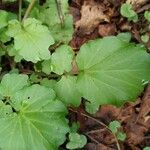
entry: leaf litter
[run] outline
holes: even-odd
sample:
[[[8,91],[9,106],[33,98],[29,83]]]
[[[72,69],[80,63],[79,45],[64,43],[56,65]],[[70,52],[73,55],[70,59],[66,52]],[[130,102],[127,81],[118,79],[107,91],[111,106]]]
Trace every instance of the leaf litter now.
[[[121,124],[122,127],[119,129],[123,132],[126,133],[127,137],[124,142],[119,142],[121,150],[140,150],[147,146],[150,146],[150,86],[147,86],[144,92],[139,96],[135,102],[130,102],[126,103],[121,107],[117,107],[110,105],[105,105],[101,106],[97,112],[93,115],[89,115],[85,110],[84,105],[84,100],[80,107],[76,108],[69,108],[70,111],[69,118],[71,122],[75,121],[80,123],[80,127],[79,132],[80,132],[88,137],[88,142],[84,150],[117,150],[116,141],[114,137],[108,130],[105,125],[109,125],[110,122],[114,120],[118,120]],[[115,35],[121,32],[132,32],[132,40],[143,44],[140,38],[140,29],[143,27],[146,33],[150,34],[150,31],[148,31],[146,22],[142,19],[137,23],[128,22],[128,21],[120,16],[119,11],[120,5],[126,1],[124,0],[105,0],[101,1],[95,0],[70,0],[71,11],[74,19],[75,31],[72,39],[70,45],[77,51],[81,45],[89,40],[111,35]],[[145,10],[149,9],[149,5],[148,0],[141,0],[137,1],[133,0],[128,0],[129,3],[135,4],[135,8],[136,12],[141,13]],[[0,8],[4,9],[8,9],[17,10],[9,6],[5,6],[0,4]],[[150,50],[150,41],[144,45]],[[24,65],[29,67],[29,64]],[[16,9],[18,7],[15,5]]]

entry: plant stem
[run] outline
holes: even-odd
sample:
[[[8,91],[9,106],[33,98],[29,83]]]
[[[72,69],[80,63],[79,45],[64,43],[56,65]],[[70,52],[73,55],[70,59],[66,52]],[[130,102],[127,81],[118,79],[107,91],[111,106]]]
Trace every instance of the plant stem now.
[[[27,18],[28,18],[29,15],[36,1],[37,0],[32,0],[29,5],[27,9],[23,18],[22,22]]]
[[[61,4],[60,0],[55,0],[55,1],[57,8],[59,18],[61,23],[61,27],[65,26],[64,25],[64,16],[62,11]]]
[[[18,15],[19,22],[21,22],[22,16],[22,0],[19,0],[19,17]]]

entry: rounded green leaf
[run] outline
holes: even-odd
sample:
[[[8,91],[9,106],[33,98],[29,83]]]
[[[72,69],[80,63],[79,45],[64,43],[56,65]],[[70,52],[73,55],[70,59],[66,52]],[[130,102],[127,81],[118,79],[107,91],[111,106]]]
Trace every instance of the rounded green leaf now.
[[[4,11],[6,10],[0,10],[0,29],[6,27],[8,25],[8,21],[12,19],[16,19],[16,15],[10,12]]]
[[[146,20],[150,22],[150,11],[145,11],[144,16]]]
[[[72,67],[72,62],[74,55],[72,50],[70,46],[66,45],[61,45],[63,46],[58,47],[54,53],[52,54],[51,61],[51,66],[52,64],[51,70],[57,74],[61,75],[65,72],[67,72],[71,71]]]
[[[69,140],[70,140],[68,144],[67,142],[67,146],[66,144],[67,149],[73,149],[71,150],[76,149],[83,148],[87,142],[87,140],[85,136],[83,135],[81,135],[77,133],[70,133],[69,136]]]
[[[51,60],[49,59],[50,60],[46,60],[42,62],[42,72],[47,73],[45,74],[50,74],[51,72]]]
[[[150,77],[150,68],[149,70],[150,62],[150,56],[142,46],[131,44],[123,41],[116,37],[106,37],[106,38],[95,40],[83,45],[81,48],[76,60],[79,69],[79,73],[77,81],[79,91],[82,93],[83,97],[90,101],[90,102],[98,105],[107,104],[114,104],[118,105],[123,103],[128,100],[134,100],[139,93],[143,90],[143,81],[149,81]]]
[[[28,85],[28,77],[27,75],[19,74],[21,75],[15,74],[8,74],[4,75],[0,84],[0,95],[4,97],[12,97],[15,93],[16,92]]]
[[[111,123],[110,121],[109,127],[108,125],[109,129],[113,132],[112,133],[116,134],[118,130],[118,128],[122,127],[121,126],[120,122],[116,121],[112,121]]]

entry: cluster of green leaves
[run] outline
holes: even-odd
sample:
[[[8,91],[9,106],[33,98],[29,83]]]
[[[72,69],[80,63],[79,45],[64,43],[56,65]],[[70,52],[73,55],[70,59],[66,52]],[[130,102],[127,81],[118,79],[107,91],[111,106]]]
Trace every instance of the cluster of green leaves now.
[[[22,150],[35,149],[49,149],[54,150],[65,141],[66,134],[69,133],[69,143],[65,146],[69,149],[75,149],[82,148],[86,143],[86,139],[84,135],[80,135],[76,132],[72,132],[68,125],[68,121],[65,117],[67,114],[67,106],[79,106],[82,98],[87,99],[86,107],[89,112],[93,113],[98,109],[99,105],[108,104],[120,105],[129,100],[134,100],[139,93],[143,90],[145,82],[149,82],[150,78],[150,57],[145,48],[141,45],[136,45],[130,42],[131,35],[123,33],[116,36],[112,36],[88,42],[81,47],[79,53],[75,56],[74,52],[68,44],[72,36],[73,28],[72,18],[69,13],[68,6],[68,0],[65,0],[58,4],[55,0],[47,0],[43,5],[39,5],[38,0],[29,15],[21,21],[17,19],[17,15],[3,10],[0,11],[0,54],[5,55],[14,56],[14,61],[19,62],[22,60],[31,61],[34,65],[35,72],[29,76],[12,72],[20,72],[15,70],[3,76],[0,86],[0,97],[1,101],[0,110],[0,145],[2,149]],[[61,43],[52,53],[49,52],[49,47],[56,43]],[[74,61],[78,70],[78,74],[74,74],[72,67]],[[25,4],[31,6],[32,1],[25,1]],[[45,75],[39,77],[40,73]]]
[[[132,6],[133,5],[129,3],[126,3],[122,4],[120,12],[121,12],[121,15],[129,19],[127,20],[130,21],[137,22],[138,21],[138,17],[137,13],[133,10]]]
[[[118,140],[123,141],[125,140],[126,136],[126,134],[118,130],[122,127],[121,126],[120,122],[116,121],[112,121],[112,123],[111,121],[108,127],[111,131],[117,138]]]
[[[132,21],[136,23],[138,20],[138,14],[133,10],[132,6],[133,5],[129,3],[125,3],[121,5],[121,7],[120,12],[122,16],[127,18],[129,20],[127,21]],[[147,43],[148,42],[150,38],[148,34],[142,34],[141,37],[141,39],[143,43]],[[144,15],[145,20],[149,21],[147,22],[150,23],[150,12],[149,11],[145,11],[144,14]],[[150,25],[149,24],[149,29],[150,29]]]

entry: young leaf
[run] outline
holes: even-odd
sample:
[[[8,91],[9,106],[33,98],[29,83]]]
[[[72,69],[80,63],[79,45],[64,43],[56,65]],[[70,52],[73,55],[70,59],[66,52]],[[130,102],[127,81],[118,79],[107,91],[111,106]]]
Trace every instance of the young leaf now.
[[[61,102],[56,100],[54,102],[55,96],[54,91],[42,86],[38,85],[34,85],[29,87],[28,87],[16,92],[12,99],[11,99],[13,107],[16,111],[17,112],[13,112],[10,116],[0,118],[0,144],[2,149],[9,150],[9,149],[14,150],[25,150],[29,149],[44,150],[49,149],[53,150],[58,149],[58,146],[63,143],[65,139],[65,134],[69,131],[65,117],[66,112],[66,108],[64,106]]]
[[[142,150],[150,150],[150,147],[146,147]]]
[[[11,106],[10,105],[6,105],[2,102],[4,101],[0,101],[0,118],[6,117],[12,114],[13,111]]]
[[[141,40],[145,43],[147,43],[148,42],[150,37],[148,37],[150,36],[146,34],[141,36]]]
[[[147,21],[150,22],[150,11],[145,11],[144,16]]]
[[[50,60],[46,60],[42,62],[42,72],[47,73],[45,74],[50,74],[51,72],[51,60],[49,59]]]
[[[54,41],[47,27],[42,25],[38,20],[29,18],[23,22],[23,25],[20,24],[17,20],[13,20],[9,22],[9,25],[7,34],[12,37],[14,38],[14,47],[23,58],[28,61],[37,62],[41,60],[46,60],[50,58],[50,54],[48,49],[50,45],[54,44]]]
[[[132,21],[137,22],[138,20],[138,16],[136,12],[132,9],[132,5],[127,3],[123,4],[122,4],[121,8],[121,12],[120,10],[122,16],[123,16],[129,19],[129,21]]]
[[[121,132],[118,132],[117,135],[117,139],[121,141],[125,141],[126,137],[126,134]]]
[[[71,15],[70,15],[66,16],[66,17],[64,21],[64,25],[62,28],[60,24],[56,24],[56,25],[50,28],[50,30],[52,34],[52,35],[56,41],[64,42],[67,43],[72,39],[73,31],[73,19]]]
[[[77,133],[71,133],[70,132],[69,137],[70,142],[68,144],[67,142],[66,148],[68,149],[72,149],[70,150],[76,149],[83,148],[87,142],[87,140],[85,136],[83,135],[81,135]]]
[[[50,27],[57,25],[55,24],[60,24],[61,22],[59,16],[59,14],[57,8],[56,1],[54,0],[46,0],[46,2],[40,10],[39,18],[42,22]],[[69,12],[68,0],[63,0],[62,2],[61,0],[59,6],[61,7],[62,15],[68,14]]]
[[[4,43],[5,43],[11,40],[11,37],[7,36],[6,31],[7,33],[7,28],[3,28],[1,29],[0,30],[0,41]]]
[[[119,39],[125,42],[129,43],[131,40],[131,33],[129,32],[125,32],[123,33],[119,33],[117,36]]]
[[[12,97],[15,93],[16,92],[21,89],[28,85],[28,77],[27,75],[19,74],[21,75],[15,74],[7,74],[5,75],[4,75],[0,84],[0,95],[4,97]]]
[[[99,105],[92,103],[92,104],[89,102],[84,103],[86,104],[85,107],[87,112],[91,114],[95,114],[98,110],[99,109]]]
[[[0,10],[0,29],[6,27],[8,25],[8,21],[14,19],[16,19],[16,15],[10,12],[8,12],[4,10]]]
[[[143,80],[148,81],[150,80],[150,72],[149,68],[150,64],[150,56],[142,46],[132,44],[125,42],[116,37],[108,37],[101,39],[95,40],[83,45],[80,50],[78,54],[76,59],[79,70],[79,73],[77,81],[79,91],[84,95],[82,96],[91,102],[98,105],[107,104],[112,104],[119,105],[123,103],[128,100],[134,100],[139,93],[143,90],[143,86],[142,82]]]
[[[66,0],[60,1],[59,6],[59,8],[62,13],[62,17],[61,17],[64,22],[61,22],[59,14],[57,7],[56,2],[55,0],[47,0],[46,3],[41,7],[38,17],[39,15],[39,20],[40,20],[49,27],[50,31],[51,31],[53,36],[56,41],[59,41],[67,43],[71,40],[73,32],[73,19],[71,15],[69,13],[69,9],[68,0]]]
[[[45,78],[41,80],[40,83],[42,85],[49,88],[54,89],[55,89],[56,81],[57,80],[50,80],[47,78]]]
[[[73,52],[71,48],[72,47],[70,47],[66,45],[61,45],[63,46],[58,47],[54,53],[52,54],[51,61],[52,67],[52,71],[60,75],[62,75],[65,71],[67,72],[71,71],[72,65],[73,56],[74,56]]]
[[[79,106],[81,101],[81,95],[78,91],[77,89],[76,80],[77,78],[74,76],[62,76],[61,80],[58,82],[57,83],[55,87],[55,90],[59,99],[63,101],[65,104],[69,105],[71,104],[75,106]]]
[[[113,134],[116,134],[118,132],[118,128],[122,127],[121,126],[120,122],[116,121],[111,121],[113,122],[110,122],[109,126],[108,126],[110,130],[111,130]]]

